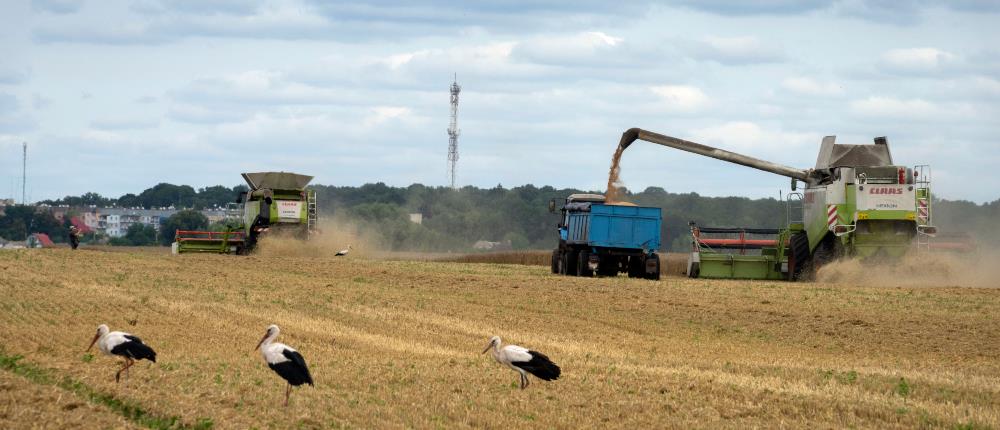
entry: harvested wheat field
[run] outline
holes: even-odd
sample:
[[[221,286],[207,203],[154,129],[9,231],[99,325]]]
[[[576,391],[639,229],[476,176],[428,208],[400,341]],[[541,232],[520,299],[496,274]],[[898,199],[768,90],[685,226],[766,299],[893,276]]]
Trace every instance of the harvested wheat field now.
[[[709,281],[666,276],[662,281],[566,278],[550,275],[546,267],[534,266],[265,255],[251,257],[53,250],[0,252],[0,322],[3,328],[0,365],[0,428],[58,427],[83,423],[83,427],[298,428],[588,428],[732,427],[996,428],[1000,420],[1000,289],[951,286],[914,288],[771,282]],[[281,407],[285,385],[252,349],[271,322],[282,327],[281,341],[299,349],[310,365],[316,384],[295,389],[288,408]],[[546,353],[563,368],[562,378],[552,382],[535,381],[524,391],[516,388],[517,375],[481,353],[491,335]],[[127,381],[115,384],[116,359],[84,351],[99,323],[140,336],[159,353],[157,363],[138,362]]]

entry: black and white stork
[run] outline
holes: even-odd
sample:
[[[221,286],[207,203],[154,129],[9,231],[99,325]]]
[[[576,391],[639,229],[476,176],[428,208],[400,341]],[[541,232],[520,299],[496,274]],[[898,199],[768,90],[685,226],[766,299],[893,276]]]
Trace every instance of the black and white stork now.
[[[128,333],[117,331],[110,331],[107,325],[101,324],[87,349],[88,352],[96,342],[101,352],[108,355],[122,356],[125,360],[123,367],[115,374],[115,379],[118,383],[123,370],[128,378],[128,370],[137,360],[146,359],[156,363],[156,354],[154,350],[143,343],[141,339]]]
[[[288,382],[284,405],[288,406],[288,400],[292,387],[306,383],[312,386],[313,381],[304,359],[300,353],[285,344],[274,342],[280,332],[278,325],[270,325],[255,349],[260,349],[262,356],[269,367]]]
[[[349,253],[352,248],[352,245],[349,244],[347,248],[339,251],[334,255],[336,256],[345,256]]]
[[[529,385],[528,372],[543,380],[549,381],[558,379],[562,370],[544,354],[515,345],[508,345],[501,347],[501,340],[500,336],[493,336],[482,353],[492,350],[492,355],[496,361],[520,373],[520,388],[524,389]]]

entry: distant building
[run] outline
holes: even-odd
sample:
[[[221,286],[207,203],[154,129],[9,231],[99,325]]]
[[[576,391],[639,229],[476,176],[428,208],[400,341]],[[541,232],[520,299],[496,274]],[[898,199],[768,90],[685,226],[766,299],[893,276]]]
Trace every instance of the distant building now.
[[[178,211],[174,209],[135,209],[113,208],[98,208],[96,211],[97,225],[96,230],[102,232],[109,237],[114,238],[119,237],[123,237],[126,233],[129,227],[135,224],[143,224],[152,226],[158,233],[162,222]]]
[[[409,220],[413,223],[418,224],[422,224],[422,221],[423,217],[422,213],[410,213],[409,216]]]

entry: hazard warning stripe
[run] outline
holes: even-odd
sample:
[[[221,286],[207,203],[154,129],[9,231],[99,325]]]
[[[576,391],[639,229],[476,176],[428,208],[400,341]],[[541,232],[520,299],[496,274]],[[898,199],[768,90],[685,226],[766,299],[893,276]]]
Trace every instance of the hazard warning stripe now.
[[[832,205],[828,205],[828,228],[832,230],[839,220],[839,217],[837,211],[837,205]]]
[[[928,206],[927,199],[921,198],[918,201],[918,217],[922,222],[922,224],[926,224],[929,216]]]

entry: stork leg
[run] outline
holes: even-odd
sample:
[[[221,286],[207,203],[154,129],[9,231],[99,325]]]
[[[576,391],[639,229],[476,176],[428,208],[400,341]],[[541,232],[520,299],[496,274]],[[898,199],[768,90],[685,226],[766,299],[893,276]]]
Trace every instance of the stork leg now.
[[[522,390],[526,388],[529,384],[529,381],[527,377],[524,372],[519,370],[519,374],[521,379],[521,388]]]
[[[121,373],[124,371],[126,375],[126,381],[128,378],[128,368],[132,366],[135,362],[126,356],[124,366],[115,374],[116,383],[119,382]]]
[[[286,389],[286,393],[284,405],[286,407],[288,406],[288,402],[290,393],[292,388],[291,384],[288,384]]]

